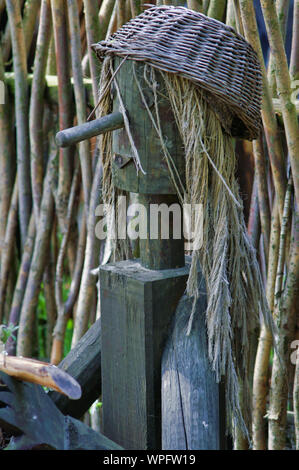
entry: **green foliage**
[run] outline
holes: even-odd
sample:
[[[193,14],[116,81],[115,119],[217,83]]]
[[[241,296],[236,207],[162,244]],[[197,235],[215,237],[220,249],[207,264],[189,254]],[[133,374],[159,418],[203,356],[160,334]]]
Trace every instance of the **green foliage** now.
[[[7,344],[6,343],[10,337],[15,341],[16,340],[16,336],[13,334],[19,327],[14,325],[11,323],[8,325],[1,325],[0,336],[0,340],[3,344]]]
[[[65,335],[64,346],[64,357],[68,354],[71,348],[72,337],[73,333],[73,319],[70,318],[67,323],[66,331]]]

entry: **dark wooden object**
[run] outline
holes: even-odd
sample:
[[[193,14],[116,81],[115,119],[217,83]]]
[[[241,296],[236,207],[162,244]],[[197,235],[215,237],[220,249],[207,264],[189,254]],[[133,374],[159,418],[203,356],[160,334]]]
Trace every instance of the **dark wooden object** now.
[[[225,419],[222,386],[217,383],[208,358],[207,334],[205,321],[206,299],[205,288],[203,278],[201,278],[200,284],[201,297],[197,303],[193,326],[191,333],[188,337],[186,332],[192,306],[192,300],[185,295],[181,299],[177,307],[172,327],[172,331],[163,354],[162,365],[162,448],[166,450],[217,450],[225,448]]]
[[[161,449],[161,357],[171,321],[177,304],[184,291],[188,274],[188,267],[159,271],[143,269],[138,260],[130,260],[111,264],[100,267],[101,302],[102,314],[102,387],[103,409],[103,434],[127,449]]]
[[[183,230],[182,221],[182,209],[179,203],[176,195],[169,195],[141,194],[138,199],[140,204],[144,206],[146,210],[146,225],[148,229],[148,238],[140,238],[140,258],[142,266],[154,270],[175,269],[185,266]],[[157,238],[152,237],[156,234],[150,231],[157,225]],[[157,217],[153,216],[153,208],[157,209]],[[167,236],[167,230],[163,233],[166,227],[169,233],[169,238],[162,238],[162,236]],[[175,238],[178,228],[180,233],[180,238]]]
[[[11,432],[16,436],[21,436],[14,438],[9,447],[10,450],[42,448],[62,450],[121,450],[120,446],[111,441],[104,436],[94,431],[83,423],[69,416],[65,416],[61,413],[41,386],[19,381],[1,372],[0,373],[0,379],[7,387],[0,386],[0,427],[5,430]]]
[[[156,120],[154,97],[144,79],[144,63],[127,60],[121,67],[116,77],[126,111],[129,119],[131,133],[140,158],[145,175],[140,171],[136,174],[136,168],[132,159],[121,169],[114,161],[112,167],[114,182],[117,187],[127,191],[146,194],[177,194],[171,181],[168,168],[161,145],[161,143],[143,102],[133,74],[134,63],[137,76],[149,107]],[[158,96],[159,112],[162,131],[162,136],[167,136],[165,143],[175,163],[182,180],[184,182],[185,167],[184,152],[183,146],[168,99]],[[125,129],[120,129],[113,132],[113,151],[115,155],[120,155],[124,157],[132,157],[132,148]],[[159,72],[157,70],[158,92],[166,94],[163,81]],[[113,108],[115,112],[119,111],[119,102],[116,90],[114,90],[114,101]],[[115,69],[119,64],[121,59],[115,57]]]
[[[101,394],[101,329],[100,320],[97,320],[58,366],[60,368],[76,379],[81,386],[82,392],[82,397],[78,400],[71,400],[67,397],[56,392],[52,392],[48,393],[56,405],[61,412],[76,418],[81,418],[85,412],[89,409],[92,404]]]

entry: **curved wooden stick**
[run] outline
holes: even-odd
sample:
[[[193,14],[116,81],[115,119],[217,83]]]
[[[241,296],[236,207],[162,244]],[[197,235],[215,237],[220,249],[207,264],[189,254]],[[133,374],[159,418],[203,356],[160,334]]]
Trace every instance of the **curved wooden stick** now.
[[[79,399],[81,396],[81,388],[78,382],[72,377],[64,371],[49,363],[43,362],[33,359],[6,355],[2,353],[0,356],[0,370],[11,376],[13,376],[21,380],[35,383],[55,390],[67,396],[72,399]]]

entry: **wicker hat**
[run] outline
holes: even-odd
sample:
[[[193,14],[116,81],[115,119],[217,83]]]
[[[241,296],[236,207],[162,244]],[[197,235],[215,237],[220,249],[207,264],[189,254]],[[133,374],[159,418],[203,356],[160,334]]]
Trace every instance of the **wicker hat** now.
[[[251,140],[257,138],[261,125],[261,119],[260,115],[262,82],[260,67],[256,53],[248,42],[230,27],[218,21],[184,7],[164,6],[150,8],[124,25],[114,34],[105,40],[91,46],[101,61],[107,55],[117,55],[148,63],[160,70],[178,74],[190,80],[205,90],[204,96],[213,104],[226,132],[234,136]]]

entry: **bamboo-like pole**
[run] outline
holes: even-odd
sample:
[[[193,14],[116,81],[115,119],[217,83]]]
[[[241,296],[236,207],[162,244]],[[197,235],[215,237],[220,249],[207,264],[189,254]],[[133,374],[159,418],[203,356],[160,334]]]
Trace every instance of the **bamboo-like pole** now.
[[[207,14],[210,2],[210,0],[203,0],[203,12],[206,16]]]
[[[294,0],[293,20],[292,37],[292,43],[290,63],[290,74],[294,85],[296,86],[295,81],[299,79],[299,0]],[[298,83],[297,86],[298,88]]]
[[[260,333],[255,363],[253,383],[253,415],[252,420],[253,448],[256,450],[267,450],[266,427],[266,423],[265,419],[268,393],[269,387],[268,381],[269,377],[269,361],[272,342],[271,334],[263,323]],[[273,311],[274,305],[274,289],[277,269],[280,228],[278,205],[275,201],[272,213],[271,229],[269,249],[267,280],[267,298],[270,310]]]
[[[72,110],[73,106],[71,85],[69,69],[70,64],[69,59],[67,25],[66,2],[62,0],[51,0],[52,16],[54,35],[56,58],[56,62],[58,81],[59,122],[59,126],[61,130],[72,126]],[[72,159],[70,147],[59,151],[59,170],[58,193],[57,201],[58,207],[56,208],[60,226],[63,227],[66,214],[68,197],[71,185],[72,167],[71,159]]]
[[[2,247],[1,265],[0,276],[0,324],[3,320],[3,316],[4,312],[5,302],[8,280],[12,262],[12,257],[14,253],[15,241],[15,237],[17,228],[18,200],[18,185],[16,180],[14,187],[7,223],[5,236],[4,243]]]
[[[54,336],[51,353],[51,363],[55,364],[61,361],[63,350],[63,344],[66,326],[68,319],[74,306],[78,296],[82,275],[84,261],[86,242],[86,224],[84,216],[83,217],[81,223],[79,240],[78,241],[78,245],[76,262],[68,297],[64,305],[63,313],[61,310],[57,318],[57,321],[54,329],[53,338]]]
[[[0,18],[5,8],[5,0],[0,0]]]
[[[87,238],[84,264],[82,276],[77,307],[76,321],[75,322],[72,341],[72,347],[74,347],[86,331],[90,312],[91,311],[93,295],[95,287],[95,276],[92,275],[92,269],[94,269],[96,261],[95,256],[96,236],[95,238],[96,208],[100,199],[100,195],[101,191],[100,186],[102,175],[102,163],[99,157],[95,171],[90,200],[88,221],[87,222]]]
[[[266,268],[268,264],[269,242],[270,232],[271,218],[270,205],[267,180],[267,168],[266,161],[264,153],[263,145],[263,141],[262,137],[260,137],[253,141],[253,150],[255,162],[255,168],[257,177],[257,181],[259,204],[261,227],[263,238]]]
[[[79,169],[77,165],[73,178],[68,206],[66,225],[61,244],[58,256],[56,267],[55,292],[55,296],[58,315],[56,325],[54,329],[54,337],[51,355],[51,363],[58,364],[62,359],[63,344],[67,317],[63,300],[62,293],[63,269],[63,264],[70,232],[74,209],[75,200],[79,178]]]
[[[124,1],[122,0],[116,0],[117,10],[117,27],[120,28],[126,21],[126,6]]]
[[[274,295],[275,299],[274,304],[275,308],[279,304],[283,290],[283,280],[285,273],[285,266],[286,254],[287,246],[286,248],[287,237],[287,233],[290,226],[291,206],[291,201],[293,185],[292,182],[292,177],[290,177],[287,187],[286,192],[284,209],[281,227],[280,236],[280,242],[278,258],[277,274],[276,277]]]
[[[223,19],[226,7],[226,0],[210,0],[210,2],[208,12],[208,16],[216,19],[220,21],[224,20]]]
[[[278,94],[281,102],[285,131],[292,171],[295,194],[297,205],[299,205],[299,128],[295,106],[291,99],[292,90],[287,60],[280,28],[275,7],[275,2],[272,0],[261,0],[261,4],[268,35],[269,43],[272,51],[277,85]]]
[[[250,208],[247,231],[252,244],[256,251],[258,251],[259,241],[260,240],[261,228],[259,208],[258,196],[257,175],[255,171],[252,189]]]
[[[39,221],[36,236],[30,269],[24,297],[21,309],[17,345],[17,354],[23,356],[31,356],[32,352],[32,342],[37,303],[42,279],[45,266],[47,262],[50,238],[51,234],[54,211],[54,202],[51,188],[52,168],[52,162],[56,155],[56,148],[54,153],[50,155],[45,179],[41,204]]]
[[[241,17],[240,6],[238,0],[234,0],[233,3],[235,20],[236,22],[236,28],[239,34],[241,34],[243,37],[244,35],[244,30],[242,21]]]
[[[16,326],[19,324],[20,313],[27,283],[28,275],[30,270],[32,254],[33,250],[36,231],[35,228],[35,223],[33,214],[32,213],[30,220],[27,237],[24,247],[23,251],[16,284],[15,288],[10,312],[9,317],[9,324]],[[6,347],[7,352],[11,355],[15,355],[16,349],[16,343],[11,336],[8,340]]]
[[[57,309],[55,299],[55,276],[54,255],[52,249],[49,254],[49,258],[45,270],[43,277],[43,283],[45,302],[45,307],[47,315],[46,331],[45,346],[46,357],[50,357],[53,340],[53,332],[57,316]]]
[[[297,354],[296,363],[294,375],[293,398],[294,416],[295,432],[296,446],[296,450],[299,450],[299,363],[298,352]]]
[[[20,9],[20,5],[18,0],[6,0],[6,4],[12,39],[14,72],[15,74],[15,102],[16,124],[17,146],[18,179],[19,193],[19,214],[21,238],[22,247],[24,245],[26,238],[31,211],[31,188],[29,183],[30,179],[30,151],[29,138],[28,107],[28,93],[27,74],[26,51],[24,34]]]
[[[37,18],[40,8],[41,4],[41,0],[27,0],[24,7],[23,20],[24,35],[27,55],[28,56],[30,49],[34,33]]]
[[[203,7],[202,0],[187,0],[187,5],[189,9],[193,9],[195,11],[202,12]]]
[[[248,0],[240,0],[240,4],[241,16],[246,39],[250,43],[257,53],[261,65],[263,82],[262,116],[270,161],[275,190],[278,200],[278,205],[280,217],[282,217],[286,184],[286,165],[276,118],[273,105],[272,98],[268,85],[265,66],[258,31],[254,7],[252,2]]]
[[[4,63],[8,62],[10,56],[11,50],[11,45],[12,47],[11,40],[11,34],[10,29],[9,22],[7,22],[4,32],[1,39],[1,46],[3,58]]]
[[[38,224],[39,216],[39,212],[42,195],[44,168],[43,162],[44,158],[43,131],[41,124],[43,115],[44,105],[43,101],[45,86],[45,78],[49,45],[51,36],[51,11],[50,0],[42,0],[39,26],[34,63],[34,69],[32,82],[30,106],[29,114],[30,120],[31,165],[31,178],[33,201],[33,207],[36,224]]]
[[[86,121],[86,108],[85,91],[83,81],[83,77],[81,61],[81,46],[79,26],[79,15],[77,1],[75,0],[67,0],[68,8],[70,33],[72,66],[75,98],[78,124],[84,124]],[[79,153],[83,188],[85,212],[87,218],[88,212],[89,201],[92,179],[91,170],[91,157],[89,141],[85,140],[79,143]]]
[[[89,61],[90,75],[92,79],[92,84],[94,105],[96,105],[98,98],[98,62],[95,55],[91,49],[91,45],[97,42],[101,39],[101,32],[100,25],[98,19],[98,5],[92,0],[84,0],[85,22],[86,27],[87,43],[87,50]]]
[[[99,41],[105,39],[113,11],[116,4],[115,0],[103,0],[103,1],[100,8],[99,15],[98,19],[100,28],[100,37],[96,40]]]
[[[296,87],[296,83],[299,79],[299,0],[294,0],[293,20],[292,39],[292,45],[290,63],[290,72],[291,78],[295,87]],[[294,418],[295,430],[296,445],[296,449],[299,450],[299,360],[298,351],[297,349],[296,360],[296,364],[294,372],[293,397]],[[297,337],[298,339],[299,322],[299,318],[297,313]],[[299,295],[297,291],[297,306],[298,304]]]
[[[132,15],[132,17],[138,16],[141,12],[142,14],[142,1],[140,0],[130,0],[131,9]]]
[[[55,47],[55,43],[53,34],[52,32],[51,38],[49,51],[48,55],[47,68],[47,75],[57,75],[56,64]]]
[[[227,2],[226,19],[225,23],[229,26],[234,27],[232,28],[237,29],[236,23],[235,12],[234,0],[228,0]]]
[[[1,40],[2,51],[3,55],[4,62],[8,62],[11,51],[12,44],[11,39],[11,35],[9,22],[7,22],[3,36]],[[25,0],[20,0],[20,6],[21,10],[23,9],[23,5],[25,2]],[[23,22],[23,29],[25,25]],[[4,4],[5,4],[5,0],[4,0]],[[26,52],[28,52],[27,50],[26,48]]]
[[[109,38],[117,29],[117,4],[115,3],[112,11],[109,23],[107,28],[106,35],[105,39]]]
[[[286,26],[290,0],[278,0],[276,3],[277,14],[279,19],[279,24],[281,31],[281,33],[285,41],[286,31]],[[270,88],[273,96],[277,95],[276,83],[275,70],[273,55],[270,49],[270,55],[268,63],[267,74]]]
[[[14,146],[12,118],[13,118],[13,113],[11,113],[11,107],[10,98],[7,91],[7,86],[5,80],[4,66],[2,60],[2,54],[0,50],[0,80],[5,90],[1,89],[0,94],[4,91],[4,96],[0,95],[0,99],[4,98],[4,103],[0,102],[0,189],[1,187],[0,196],[0,261],[1,259],[2,246],[4,241],[6,225],[9,209],[12,190],[12,161],[14,158],[14,154],[13,150]]]
[[[296,318],[297,310],[295,302],[296,300],[299,281],[299,220],[298,213],[294,212],[293,234],[290,253],[290,261],[285,286],[282,293],[278,293],[280,298],[275,313],[279,329],[279,333],[277,341],[277,352],[275,351],[273,360],[268,417],[269,429],[268,446],[269,450],[284,450],[286,441],[287,408],[288,398],[288,376],[290,368],[290,345],[295,335]],[[283,227],[287,228],[290,209],[291,198],[290,193],[292,188],[288,184],[288,189],[286,193],[285,206],[283,221],[280,240],[280,250],[279,254],[282,258],[285,248],[285,233]],[[277,277],[279,280],[281,266],[279,261]]]
[[[70,77],[70,69],[69,44],[67,21],[67,3],[63,0],[51,0],[52,16],[56,57],[56,65],[58,81],[59,128],[62,129],[68,128],[72,125],[74,104],[72,94],[72,89]],[[58,182],[57,197],[55,198],[56,208],[60,229],[64,232],[65,226],[69,193],[71,185],[73,166],[73,148],[66,148],[59,151],[59,163]],[[69,241],[68,250],[68,262],[71,273],[74,267],[76,255],[76,231],[72,231]]]

